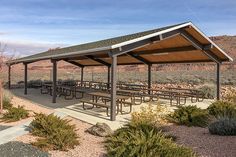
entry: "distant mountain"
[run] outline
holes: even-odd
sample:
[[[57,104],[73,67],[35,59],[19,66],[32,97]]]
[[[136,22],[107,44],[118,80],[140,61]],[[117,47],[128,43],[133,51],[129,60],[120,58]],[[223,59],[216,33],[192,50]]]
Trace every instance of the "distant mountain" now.
[[[216,44],[234,59],[234,62],[230,63],[231,65],[228,67],[226,68],[235,68],[236,66],[236,36],[228,36],[225,35],[221,36],[216,36],[210,37]],[[165,65],[155,65],[153,68],[157,70],[167,70],[165,69],[172,70],[182,69],[191,70],[198,70],[203,68],[206,69],[210,69],[214,68],[214,65],[210,64],[179,64],[174,66],[169,64]],[[51,63],[48,61],[39,61],[41,62],[37,62],[37,64],[30,64],[29,69],[32,70],[50,69],[51,67]],[[124,66],[120,68],[120,71],[130,71],[135,70],[142,71],[146,71],[146,67],[145,69],[143,65],[133,65],[129,66]],[[59,64],[59,68],[62,69],[72,69],[76,68],[76,67],[70,64],[63,62]],[[101,68],[97,67],[96,70],[97,71],[101,70],[101,72],[103,68]],[[16,66],[18,67],[22,69],[22,67],[20,66]],[[11,46],[10,44],[7,46]]]
[[[236,36],[229,36],[223,35],[225,36],[218,36],[210,37],[211,39],[212,40],[221,48],[229,55],[234,59],[234,63],[236,63]]]

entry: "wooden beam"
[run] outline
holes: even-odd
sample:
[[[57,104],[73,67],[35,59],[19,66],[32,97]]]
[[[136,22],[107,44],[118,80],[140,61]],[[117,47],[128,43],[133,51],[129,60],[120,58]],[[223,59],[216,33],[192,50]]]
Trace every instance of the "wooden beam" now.
[[[53,65],[53,77],[52,92],[52,103],[56,103],[57,91],[56,92],[57,88],[57,61],[55,60],[51,60],[51,61]]]
[[[216,94],[217,100],[220,100],[220,92],[221,94],[220,89],[220,65],[218,62],[216,65],[216,89],[217,93]]]
[[[165,61],[161,62],[152,62],[152,64],[170,64],[183,63],[183,64],[186,63],[208,63],[213,61],[209,59],[206,60],[196,60],[190,61],[186,60],[178,61],[173,61],[163,62]]]
[[[154,54],[169,53],[181,52],[186,51],[195,51],[196,49],[195,47],[191,46],[186,46],[182,47],[178,47],[168,48],[160,49],[152,50],[148,50],[140,52],[132,52],[138,55],[147,55]]]
[[[150,63],[149,61],[142,57],[138,55],[131,53],[133,52],[129,52],[126,54],[138,60],[147,65],[151,64]]]
[[[80,67],[84,67],[85,66],[77,62],[73,61],[71,61],[64,59],[63,61],[67,62],[76,66]]]
[[[23,63],[24,65],[24,94],[27,95],[27,91],[28,77],[28,71],[27,66],[28,64],[27,63]]]
[[[115,121],[116,119],[116,92],[117,76],[117,56],[113,56],[112,59],[111,74],[111,108],[110,119],[111,121]]]
[[[100,59],[93,57],[95,56],[90,55],[86,55],[86,57],[97,62],[102,64],[106,66],[111,66],[111,64],[104,61]]]
[[[183,30],[181,32],[181,36],[182,36],[187,40],[197,49],[202,51],[202,53],[203,51],[205,55],[213,61],[217,63],[221,63],[221,60],[210,50],[213,46],[211,45],[213,44],[203,45],[196,39],[190,34],[187,31]]]
[[[141,48],[153,43],[169,38],[176,36],[180,34],[180,31],[179,30],[175,30],[170,32],[169,32],[158,35],[151,38],[146,39],[139,41],[137,41],[137,42],[122,46],[112,50],[110,53],[108,53],[109,56],[120,55],[124,54],[125,53],[130,52],[136,49]]]

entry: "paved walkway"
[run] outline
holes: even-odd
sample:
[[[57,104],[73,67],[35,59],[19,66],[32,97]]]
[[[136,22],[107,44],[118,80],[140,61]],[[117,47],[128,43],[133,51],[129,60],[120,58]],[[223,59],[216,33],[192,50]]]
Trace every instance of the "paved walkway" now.
[[[3,144],[13,140],[18,137],[23,135],[29,133],[29,131],[28,127],[32,120],[30,120],[28,121],[23,123],[19,125],[11,127],[7,129],[0,131],[0,144]],[[66,113],[58,112],[58,111],[53,114],[56,115],[62,118],[68,115],[64,114]]]

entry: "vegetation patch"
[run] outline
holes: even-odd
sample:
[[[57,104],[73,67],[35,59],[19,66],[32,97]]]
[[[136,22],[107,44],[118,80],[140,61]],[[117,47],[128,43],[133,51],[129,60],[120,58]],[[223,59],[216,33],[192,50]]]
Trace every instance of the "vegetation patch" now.
[[[210,115],[212,115],[216,118],[226,117],[227,118],[236,118],[236,104],[230,103],[232,102],[222,101],[218,101],[213,103],[207,108],[208,110]]]
[[[3,109],[8,109],[12,108],[13,104],[11,103],[12,97],[12,96],[9,92],[5,91],[4,90],[3,99]]]
[[[199,88],[197,89],[202,92],[204,96],[204,98],[210,99],[214,99],[216,94],[216,90],[214,86],[210,85],[205,85]]]
[[[62,119],[52,114],[48,115],[46,115],[41,113],[35,115],[35,119],[31,122],[30,126],[29,126],[33,135],[40,137],[38,141],[37,141],[32,144],[40,148],[48,150],[60,150],[65,151],[79,144],[78,136],[76,133],[76,129],[75,125],[73,125],[69,124],[70,120]]]
[[[209,130],[210,133],[213,134],[224,136],[232,136],[232,135],[236,136],[236,118],[222,118],[218,120],[217,121],[212,123],[208,126]]]
[[[234,103],[232,104],[236,104],[236,89],[230,88],[222,95],[223,100],[229,102]]]
[[[180,125],[193,126],[205,127],[207,126],[210,119],[210,117],[207,111],[199,108],[196,106],[180,106],[172,113],[167,116],[167,119],[171,122],[173,122]]]
[[[166,124],[167,122],[167,120],[165,118],[166,115],[170,113],[167,108],[168,107],[162,106],[158,103],[155,108],[151,105],[146,106],[148,107],[142,107],[140,112],[133,112],[131,116],[132,116],[131,121],[134,125],[143,124],[151,124],[155,125],[162,124]]]
[[[107,150],[107,156],[110,157],[134,157],[132,156],[139,157],[155,157],[159,156],[172,157],[172,156],[179,157],[191,157],[196,155],[192,151],[192,150],[183,146],[180,146],[174,143],[174,142],[171,138],[167,137],[161,132],[159,128],[153,126],[153,125],[146,124],[132,125],[131,123],[115,131],[114,134],[108,137],[107,138],[105,142],[105,146]]]
[[[7,112],[3,114],[2,121],[9,122],[13,122],[18,121],[22,119],[24,119],[28,117],[29,117],[29,113],[27,109],[26,111],[23,106],[17,106],[19,107],[15,107],[9,108]]]

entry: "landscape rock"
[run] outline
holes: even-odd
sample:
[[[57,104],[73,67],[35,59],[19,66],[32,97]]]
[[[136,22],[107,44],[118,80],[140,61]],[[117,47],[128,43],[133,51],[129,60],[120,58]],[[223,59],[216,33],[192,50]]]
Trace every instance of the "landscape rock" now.
[[[94,125],[86,130],[86,132],[87,132],[93,135],[103,137],[110,135],[112,133],[112,129],[105,123],[96,123],[98,124]]]

